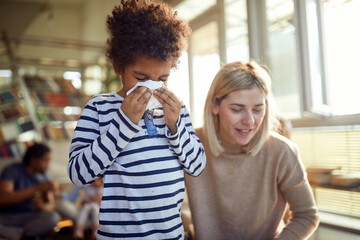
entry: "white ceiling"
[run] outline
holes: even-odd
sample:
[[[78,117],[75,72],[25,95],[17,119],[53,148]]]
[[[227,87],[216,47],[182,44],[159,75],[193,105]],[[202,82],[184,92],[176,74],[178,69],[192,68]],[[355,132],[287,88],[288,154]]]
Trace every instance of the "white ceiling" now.
[[[0,69],[9,68],[12,62],[18,65],[27,64],[40,65],[44,63],[53,64],[64,65],[68,64],[74,66],[81,64],[92,64],[104,61],[105,55],[105,45],[107,37],[107,33],[105,25],[106,16],[110,13],[113,6],[120,3],[120,0],[0,0]],[[182,0],[166,0],[170,4],[179,2]],[[9,53],[10,48],[12,56],[12,60],[10,62]]]

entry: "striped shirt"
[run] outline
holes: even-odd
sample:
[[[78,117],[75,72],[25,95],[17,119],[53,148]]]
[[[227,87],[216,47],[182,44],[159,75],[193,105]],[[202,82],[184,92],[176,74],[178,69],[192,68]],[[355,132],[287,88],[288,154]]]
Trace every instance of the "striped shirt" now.
[[[115,93],[97,95],[88,101],[82,113],[75,129],[70,149],[68,168],[69,177],[74,184],[80,186],[90,183],[100,176],[103,176],[104,188],[100,211],[97,239],[184,239],[184,232],[180,212],[185,190],[184,183],[184,170],[188,175],[197,176],[204,170],[206,159],[202,144],[195,134],[190,117],[183,104],[177,124],[178,132],[173,136],[164,121],[164,114],[162,108],[154,110],[154,121],[157,131],[157,136],[149,136],[143,119],[136,125],[131,122],[120,108],[123,98]]]

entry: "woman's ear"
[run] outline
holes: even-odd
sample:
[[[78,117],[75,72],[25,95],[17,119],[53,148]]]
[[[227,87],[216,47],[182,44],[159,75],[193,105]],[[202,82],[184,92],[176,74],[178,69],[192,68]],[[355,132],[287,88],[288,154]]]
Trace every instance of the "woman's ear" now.
[[[219,113],[218,107],[219,109],[219,104],[217,102],[215,97],[214,97],[211,103],[211,109],[213,114],[216,115]]]

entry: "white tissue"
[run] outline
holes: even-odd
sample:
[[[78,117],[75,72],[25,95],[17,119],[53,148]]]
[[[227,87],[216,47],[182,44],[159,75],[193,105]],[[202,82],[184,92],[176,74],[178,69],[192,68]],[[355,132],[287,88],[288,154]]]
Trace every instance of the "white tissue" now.
[[[144,82],[139,82],[125,94],[128,95],[133,91],[134,91],[136,87],[140,86],[144,86],[148,88],[153,91],[154,90],[163,86],[163,82],[159,81],[148,80]],[[152,110],[152,109],[161,107],[161,105],[159,101],[152,95],[150,99],[146,108],[148,110]]]

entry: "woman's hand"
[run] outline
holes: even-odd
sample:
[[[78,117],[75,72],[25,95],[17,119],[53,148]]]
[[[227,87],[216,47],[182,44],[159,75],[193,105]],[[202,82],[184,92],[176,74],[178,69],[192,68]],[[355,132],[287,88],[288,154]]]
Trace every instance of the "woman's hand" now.
[[[138,87],[126,97],[124,99],[121,106],[121,109],[124,113],[134,124],[138,124],[138,123],[141,119],[146,109],[146,107],[151,97],[151,90],[143,86],[139,86],[141,87]]]
[[[170,90],[164,86],[154,91],[154,95],[156,98],[161,104],[163,106],[165,123],[168,127],[173,135],[177,132],[177,126],[176,124],[178,120],[182,105],[182,104],[179,98]]]

